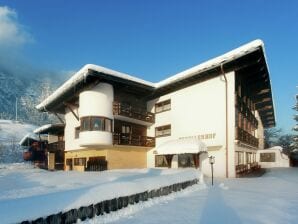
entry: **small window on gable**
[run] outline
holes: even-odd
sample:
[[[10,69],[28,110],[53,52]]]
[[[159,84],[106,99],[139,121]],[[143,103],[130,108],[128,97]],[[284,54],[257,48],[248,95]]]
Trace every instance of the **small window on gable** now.
[[[158,113],[166,111],[171,110],[171,100],[169,99],[170,100],[163,101],[155,104],[155,113]]]
[[[75,130],[75,139],[78,139],[79,137],[80,130],[80,126],[78,127],[76,127]]]

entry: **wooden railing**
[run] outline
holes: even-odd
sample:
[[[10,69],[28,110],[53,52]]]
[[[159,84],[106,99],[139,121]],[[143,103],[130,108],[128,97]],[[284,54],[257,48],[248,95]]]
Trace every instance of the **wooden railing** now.
[[[65,142],[63,141],[59,141],[57,142],[56,142],[48,144],[48,151],[54,151],[52,152],[57,151],[64,151],[65,149]]]
[[[140,108],[134,107],[128,104],[124,103],[117,102],[113,102],[113,114],[116,115],[121,115],[127,117],[133,118],[134,119],[141,120],[146,122],[153,123],[155,122],[155,117],[154,113],[149,112]]]
[[[113,144],[120,145],[126,145],[139,146],[150,147],[154,147],[155,145],[155,138],[153,137],[144,136],[128,134],[118,133],[113,133]]]
[[[258,147],[259,143],[259,140],[255,137],[242,129],[238,127],[236,127],[236,137],[235,139],[252,146],[257,147]]]
[[[242,114],[244,118],[245,117],[256,129],[258,126],[258,122],[253,112],[252,111],[243,100],[241,97],[236,94],[236,107],[238,108],[238,112]]]

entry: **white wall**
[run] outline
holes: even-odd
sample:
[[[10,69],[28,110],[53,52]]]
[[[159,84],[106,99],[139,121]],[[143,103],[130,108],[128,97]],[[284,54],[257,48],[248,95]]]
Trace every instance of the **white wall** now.
[[[258,111],[255,111],[255,115],[257,120],[258,120],[258,129],[256,131],[256,136],[259,140],[259,147],[257,148],[261,149],[264,149],[264,130],[262,122],[259,115]]]
[[[80,122],[79,122],[68,108],[66,108],[65,119],[65,124],[66,122],[65,129],[65,137],[64,135],[65,141],[65,151],[81,149],[83,149],[83,147],[80,147],[79,143],[79,139],[75,139],[75,128],[79,126],[80,126]],[[75,110],[76,114],[78,112],[78,108]]]
[[[164,142],[173,139],[177,139],[183,137],[188,137],[209,134],[215,134],[214,138],[202,139],[209,149],[208,153],[215,156],[216,163],[214,164],[215,176],[225,176],[226,165],[225,154],[225,84],[223,76],[220,76],[209,80],[160,97],[156,99],[152,100],[147,103],[147,109],[152,112],[154,112],[154,105],[159,102],[169,99],[171,99],[171,110],[169,111],[156,114],[156,120],[155,124],[148,128],[147,136],[155,136],[155,127],[171,124],[171,136],[165,137],[160,137],[156,138],[156,145],[157,147]],[[227,76],[229,84],[228,96],[229,100],[229,118],[230,122],[229,127],[229,150],[232,158],[229,161],[234,161],[234,134],[235,117],[234,94],[234,72],[229,72]],[[148,152],[148,158],[147,163],[149,167],[154,167],[154,148]],[[210,165],[203,164],[203,170],[208,176]],[[233,162],[229,163],[233,166]]]
[[[80,93],[79,100],[80,109],[79,110],[80,114],[80,118],[87,116],[99,116],[109,118],[113,121],[113,101],[114,99],[113,86],[107,83],[100,83],[91,89],[87,90]],[[112,132],[102,131],[96,130],[98,131],[88,131],[80,132],[79,138],[80,146],[90,146],[109,145],[113,145],[113,139]]]

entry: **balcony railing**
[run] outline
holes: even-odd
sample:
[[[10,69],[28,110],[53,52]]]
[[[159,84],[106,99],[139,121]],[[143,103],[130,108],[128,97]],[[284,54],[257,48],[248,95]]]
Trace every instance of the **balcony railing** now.
[[[150,147],[154,147],[155,145],[155,138],[153,137],[144,136],[128,134],[120,133],[113,133],[113,143],[117,145],[124,145],[139,146]]]
[[[60,141],[56,142],[48,144],[48,151],[52,152],[57,151],[64,151],[65,149],[65,142],[63,141]]]
[[[259,143],[259,140],[255,137],[249,133],[238,127],[236,127],[236,140],[238,140],[249,145],[256,147],[258,147]]]
[[[247,106],[247,105],[240,96],[236,95],[236,106],[238,109],[239,113],[240,113],[253,125],[257,128],[258,126],[258,122],[253,112],[252,113],[252,109]]]
[[[128,104],[124,103],[117,102],[113,102],[113,111],[114,115],[121,115],[127,117],[133,118],[134,119],[141,120],[146,122],[153,123],[155,122],[155,115],[152,113],[147,111],[140,108],[134,107]]]

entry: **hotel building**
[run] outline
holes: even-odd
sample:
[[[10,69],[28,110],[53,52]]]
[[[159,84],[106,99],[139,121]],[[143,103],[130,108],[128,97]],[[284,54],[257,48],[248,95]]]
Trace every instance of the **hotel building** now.
[[[48,112],[56,114],[65,125],[63,138],[64,164],[64,170],[95,170],[156,167],[164,166],[173,167],[199,166],[206,175],[210,174],[210,166],[206,158],[211,155],[215,157],[214,172],[217,177],[235,177],[245,165],[249,169],[256,165],[256,150],[264,148],[264,129],[275,126],[274,108],[269,73],[264,50],[264,43],[260,40],[256,40],[223,55],[198,65],[157,83],[152,83],[117,71],[94,65],[86,65],[47,98],[36,107],[40,112]],[[197,146],[199,151],[191,153],[186,149]],[[159,153],[159,148],[168,148],[168,153]],[[200,143],[205,144],[205,153]]]

